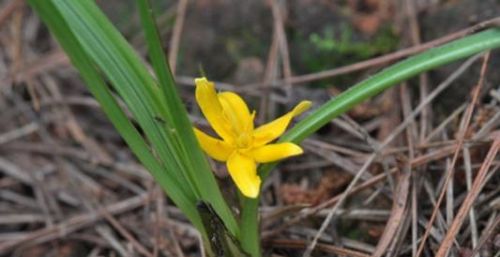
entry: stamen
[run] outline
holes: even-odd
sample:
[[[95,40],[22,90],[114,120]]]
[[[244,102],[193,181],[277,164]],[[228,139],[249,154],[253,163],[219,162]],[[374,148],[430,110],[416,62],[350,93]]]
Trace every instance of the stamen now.
[[[246,148],[250,147],[251,143],[251,138],[250,134],[249,134],[245,132],[245,133],[240,134],[238,138],[236,143],[237,143],[238,148]]]

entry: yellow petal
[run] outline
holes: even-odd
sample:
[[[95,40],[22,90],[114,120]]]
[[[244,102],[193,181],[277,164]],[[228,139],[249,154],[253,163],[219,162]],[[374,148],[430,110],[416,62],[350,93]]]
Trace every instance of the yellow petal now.
[[[203,150],[211,157],[216,160],[221,161],[227,161],[230,155],[235,149],[229,144],[221,140],[219,140],[208,135],[196,128],[194,128],[195,134]]]
[[[222,92],[217,95],[222,107],[223,111],[227,118],[231,123],[237,134],[240,134],[246,131],[253,130],[253,118],[246,104],[242,98],[236,94],[232,92]]]
[[[244,196],[251,198],[256,198],[259,193],[261,180],[257,173],[256,167],[257,165],[255,161],[251,158],[247,156],[241,154],[235,151],[229,158],[227,162],[227,166],[229,173],[236,185]]]
[[[311,106],[311,101],[302,101],[291,111],[277,119],[273,121],[263,125],[257,128],[254,132],[254,144],[257,146],[261,146],[270,142],[274,140],[284,133],[286,129],[292,118],[299,115],[306,110]]]
[[[222,137],[225,141],[230,142],[234,141],[235,136],[232,130],[231,124],[224,115],[223,110],[216,93],[215,88],[213,83],[208,81],[206,78],[195,78],[196,90],[196,99],[201,110],[208,121],[217,134]]]
[[[284,142],[286,143],[271,144],[260,147],[255,149],[250,152],[250,154],[257,162],[262,163],[277,161],[285,158],[301,154],[304,152],[298,145],[288,142]]]

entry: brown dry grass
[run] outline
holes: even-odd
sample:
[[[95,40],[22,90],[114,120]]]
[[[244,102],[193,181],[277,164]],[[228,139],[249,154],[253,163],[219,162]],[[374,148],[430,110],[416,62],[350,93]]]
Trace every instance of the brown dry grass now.
[[[424,75],[408,84],[390,90],[334,121],[319,134],[303,143],[307,153],[301,158],[288,161],[272,174],[264,188],[262,203],[262,237],[266,255],[278,256],[498,256],[500,231],[499,146],[500,94],[498,82],[487,76],[497,70],[491,65],[498,57],[490,53],[465,60],[441,82]],[[198,235],[178,210],[159,189],[149,175],[132,156],[89,94],[66,58],[31,11],[19,0],[3,0],[0,8],[0,256],[197,256],[201,255]],[[405,0],[403,5],[377,6],[378,1],[368,0],[368,5],[377,5],[370,17],[378,22],[388,19],[388,13],[402,13],[400,28],[405,48],[400,51],[343,67],[311,74],[294,75],[285,27],[290,26],[286,8],[277,1],[263,3],[273,18],[273,32],[263,76],[243,86],[219,83],[220,88],[238,91],[250,98],[258,99],[262,119],[278,115],[281,105],[292,105],[295,97],[309,98],[318,104],[325,100],[313,93],[330,96],[340,90],[307,88],[310,82],[361,71],[369,74],[373,69],[471,32],[478,27],[446,35],[429,43],[423,43],[418,13],[426,8]],[[179,1],[177,24],[170,36],[170,62],[174,64],[185,30],[183,23],[190,6],[186,1]],[[451,90],[466,90],[471,96],[455,100],[455,108],[442,110],[439,101]],[[176,73],[186,102],[192,103],[192,78],[178,68]],[[228,194],[234,191],[226,179],[220,178]],[[474,84],[459,83],[465,77],[478,82]],[[193,121],[203,123],[198,113],[193,111]],[[216,173],[224,178],[224,169]],[[349,1],[350,7],[357,1]]]

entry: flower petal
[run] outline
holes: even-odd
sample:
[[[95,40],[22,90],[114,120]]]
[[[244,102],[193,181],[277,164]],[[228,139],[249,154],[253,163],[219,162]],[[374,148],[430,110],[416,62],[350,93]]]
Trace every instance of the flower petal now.
[[[260,147],[255,149],[250,152],[250,154],[257,162],[262,163],[277,161],[286,158],[304,153],[301,147],[293,143],[285,142],[286,143],[271,144]]]
[[[241,154],[235,151],[229,158],[227,162],[227,166],[229,173],[236,185],[244,196],[251,198],[255,198],[259,195],[261,179],[257,174],[256,166],[257,166],[256,162],[251,158],[247,156]]]
[[[219,161],[227,161],[230,155],[234,150],[232,146],[226,142],[212,137],[206,134],[200,130],[194,127],[195,134],[203,150],[212,158]]]
[[[306,110],[311,106],[311,101],[302,101],[291,111],[277,119],[273,121],[263,125],[257,128],[254,132],[254,145],[259,146],[264,145],[274,140],[284,133],[286,129],[292,118],[299,115]]]
[[[233,128],[235,128],[238,135],[244,132],[253,130],[253,118],[246,104],[242,98],[238,95],[232,92],[222,92],[217,95],[222,107],[223,111],[227,118],[232,124]]]
[[[208,121],[217,134],[222,137],[225,141],[230,142],[234,141],[235,137],[234,133],[232,130],[231,124],[224,115],[223,110],[216,93],[215,88],[213,83],[208,81],[206,78],[195,78],[196,90],[196,99],[201,110]]]

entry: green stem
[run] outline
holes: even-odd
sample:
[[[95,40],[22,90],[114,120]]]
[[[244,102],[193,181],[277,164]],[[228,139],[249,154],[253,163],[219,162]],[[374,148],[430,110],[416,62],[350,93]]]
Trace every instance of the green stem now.
[[[248,198],[244,198],[242,206],[243,206],[241,217],[240,232],[241,232],[240,236],[241,246],[245,252],[249,253],[253,257],[257,257],[261,256],[260,237],[260,228],[258,207],[259,203],[259,198],[255,199]]]
[[[481,52],[500,47],[500,29],[493,28],[476,34],[465,37],[437,48],[430,49],[425,52],[398,63],[359,83],[321,106],[280,138],[279,142],[292,142],[299,143],[331,120],[346,112],[356,105],[381,92],[388,88],[417,75],[424,72]],[[258,205],[259,199],[249,199],[244,202],[242,213],[241,227],[242,242],[242,247],[254,257],[260,257],[260,251],[259,246]],[[268,176],[270,171],[277,163],[263,165],[258,169],[263,180]]]

